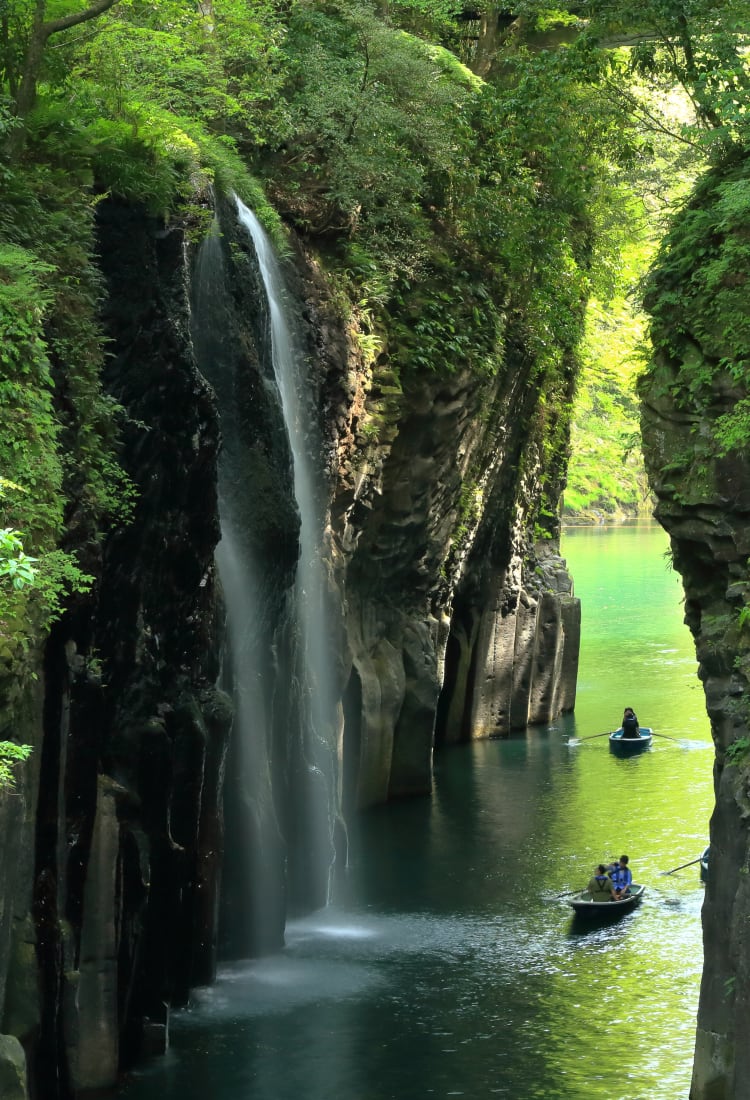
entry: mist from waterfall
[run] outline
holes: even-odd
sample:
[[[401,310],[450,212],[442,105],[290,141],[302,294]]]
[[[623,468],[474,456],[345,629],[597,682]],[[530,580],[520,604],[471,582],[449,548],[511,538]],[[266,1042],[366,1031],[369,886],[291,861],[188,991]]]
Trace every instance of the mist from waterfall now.
[[[303,736],[301,772],[292,778],[299,813],[296,851],[289,851],[293,863],[292,878],[304,896],[315,892],[318,879],[326,878],[325,895],[318,899],[323,903],[330,900],[336,777],[335,754],[337,722],[329,615],[327,611],[327,573],[322,553],[325,530],[323,499],[322,449],[304,361],[283,277],[268,237],[253,212],[237,197],[238,217],[253,241],[267,298],[273,371],[280,396],[292,456],[294,492],[300,520],[300,545],[294,597],[296,623],[295,672],[301,689],[299,719]]]

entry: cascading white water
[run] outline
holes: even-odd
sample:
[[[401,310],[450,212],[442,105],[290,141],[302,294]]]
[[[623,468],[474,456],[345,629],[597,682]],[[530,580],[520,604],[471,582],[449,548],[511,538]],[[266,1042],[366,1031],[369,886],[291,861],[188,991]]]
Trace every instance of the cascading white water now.
[[[216,221],[200,248],[196,262],[192,291],[191,333],[198,367],[214,388],[223,438],[218,465],[218,506],[222,537],[216,549],[216,562],[227,611],[227,637],[221,677],[222,686],[231,694],[234,705],[230,766],[233,772],[225,807],[228,834],[242,833],[241,844],[233,834],[224,854],[224,909],[231,914],[222,933],[223,949],[230,954],[256,954],[277,948],[282,941],[284,918],[284,856],[274,804],[271,771],[271,723],[268,704],[269,691],[262,681],[270,663],[263,655],[268,648],[268,619],[261,568],[246,534],[255,503],[252,493],[243,491],[247,481],[246,456],[236,398],[238,384],[233,349],[225,344],[222,317],[227,295],[219,229]]]
[[[324,532],[324,514],[322,504],[322,470],[315,466],[322,452],[314,423],[314,409],[305,389],[304,361],[287,306],[288,296],[270,241],[256,217],[240,199],[236,198],[238,217],[253,241],[268,302],[271,352],[274,376],[278,387],[293,461],[294,493],[300,520],[300,548],[296,575],[294,607],[297,631],[295,671],[301,687],[300,712],[305,770],[297,789],[301,827],[298,833],[307,848],[304,859],[309,864],[308,873],[327,876],[325,901],[329,900],[333,842],[335,768],[336,710],[327,604],[327,574],[322,555]]]
[[[321,455],[314,408],[280,270],[266,236],[252,212],[237,199],[238,218],[256,254],[259,277],[242,284],[252,316],[238,315],[232,280],[248,278],[236,268],[231,277],[218,223],[202,244],[194,272],[192,332],[197,364],[216,394],[222,440],[218,469],[221,540],[215,553],[227,611],[227,657],[223,682],[233,696],[235,712],[227,784],[227,842],[225,846],[222,941],[228,954],[262,953],[280,945],[287,905],[295,912],[308,911],[329,901],[336,820],[336,710],[332,682],[323,544],[324,532]],[[259,308],[253,289],[266,291]],[[247,351],[255,343],[258,359]]]

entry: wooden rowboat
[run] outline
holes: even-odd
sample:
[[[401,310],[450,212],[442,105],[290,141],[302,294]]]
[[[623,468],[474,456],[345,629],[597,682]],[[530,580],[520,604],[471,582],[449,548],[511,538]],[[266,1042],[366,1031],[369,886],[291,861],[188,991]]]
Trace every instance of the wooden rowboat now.
[[[598,919],[612,919],[632,910],[640,903],[645,891],[645,886],[633,883],[630,887],[630,892],[624,897],[616,901],[593,901],[587,890],[577,894],[567,902],[574,910],[577,915]]]
[[[610,749],[619,755],[628,755],[646,750],[651,745],[653,733],[652,728],[648,727],[639,727],[639,736],[626,738],[623,735],[623,729],[620,728],[609,735],[609,741]]]

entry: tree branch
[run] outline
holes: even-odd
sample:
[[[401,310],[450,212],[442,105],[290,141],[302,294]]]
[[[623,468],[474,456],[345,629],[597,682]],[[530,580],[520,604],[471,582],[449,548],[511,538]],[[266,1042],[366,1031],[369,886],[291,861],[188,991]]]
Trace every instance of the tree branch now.
[[[114,6],[119,0],[96,0],[82,11],[58,18],[45,21],[46,0],[36,0],[31,30],[22,68],[21,77],[15,97],[15,112],[20,119],[25,118],[35,103],[37,82],[42,66],[44,53],[48,40],[52,35],[97,18]],[[18,156],[23,146],[24,138],[23,129],[19,127],[12,137],[12,155]]]
[[[42,41],[46,41],[51,35],[96,18],[114,6],[119,0],[97,0],[90,7],[82,11],[43,23],[39,29]]]

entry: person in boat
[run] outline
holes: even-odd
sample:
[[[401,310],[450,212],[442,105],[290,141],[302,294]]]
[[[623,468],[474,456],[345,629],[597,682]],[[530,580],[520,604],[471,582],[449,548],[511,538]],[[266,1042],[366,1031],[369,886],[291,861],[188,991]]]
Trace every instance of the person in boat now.
[[[591,896],[592,901],[597,902],[606,902],[614,900],[614,887],[612,879],[608,876],[606,865],[600,864],[595,868],[595,872],[587,886],[587,891]]]
[[[640,736],[638,719],[632,707],[626,707],[624,711],[622,722],[623,738],[636,738]]]
[[[632,881],[632,874],[628,866],[629,860],[627,855],[622,855],[619,860],[618,866],[612,871],[612,882],[614,890],[614,901],[620,900],[629,894]]]

